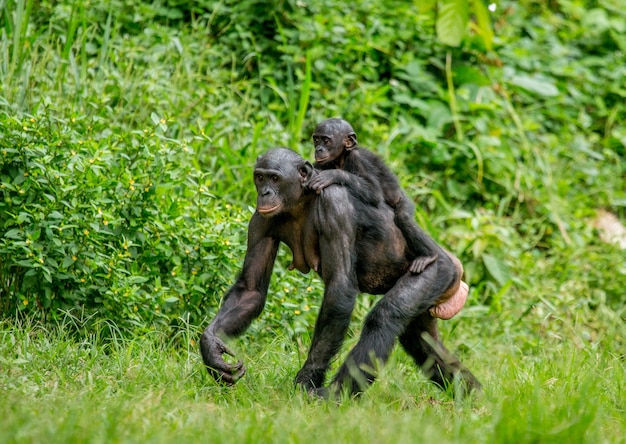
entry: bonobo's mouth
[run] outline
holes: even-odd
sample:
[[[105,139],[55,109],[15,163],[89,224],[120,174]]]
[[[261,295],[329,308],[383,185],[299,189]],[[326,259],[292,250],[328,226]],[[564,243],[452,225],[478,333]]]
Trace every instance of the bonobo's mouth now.
[[[317,155],[315,158],[317,163],[324,163],[328,160],[330,156],[321,157],[317,157]]]
[[[278,204],[272,207],[257,207],[257,210],[260,214],[264,215],[268,215],[274,212],[280,208],[282,204]]]

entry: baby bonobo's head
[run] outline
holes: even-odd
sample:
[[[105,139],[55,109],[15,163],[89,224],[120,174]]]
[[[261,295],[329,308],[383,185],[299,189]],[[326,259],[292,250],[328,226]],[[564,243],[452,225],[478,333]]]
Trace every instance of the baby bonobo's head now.
[[[338,159],[348,151],[354,149],[357,145],[357,136],[352,127],[347,121],[337,118],[331,118],[320,123],[316,128],[313,134],[313,141],[315,149],[315,159],[318,164],[322,166]]]

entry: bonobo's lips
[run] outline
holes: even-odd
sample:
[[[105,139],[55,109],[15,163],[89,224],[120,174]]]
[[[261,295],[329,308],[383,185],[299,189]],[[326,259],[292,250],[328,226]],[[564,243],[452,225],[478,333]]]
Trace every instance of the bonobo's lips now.
[[[321,157],[317,157],[316,155],[316,162],[320,163],[324,163],[328,160],[330,156]]]
[[[275,211],[281,207],[281,204],[278,204],[272,207],[257,207],[257,211],[263,215],[271,214],[271,213]]]

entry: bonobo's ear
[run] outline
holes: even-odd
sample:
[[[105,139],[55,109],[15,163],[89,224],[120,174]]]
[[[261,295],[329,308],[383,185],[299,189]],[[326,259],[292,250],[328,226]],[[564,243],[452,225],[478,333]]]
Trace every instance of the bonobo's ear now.
[[[304,161],[298,168],[301,179],[301,183],[304,188],[308,187],[308,185],[315,173],[315,170],[312,164],[308,161]]]
[[[355,133],[354,132],[350,132],[344,139],[344,146],[346,150],[351,150],[357,147],[357,137]]]

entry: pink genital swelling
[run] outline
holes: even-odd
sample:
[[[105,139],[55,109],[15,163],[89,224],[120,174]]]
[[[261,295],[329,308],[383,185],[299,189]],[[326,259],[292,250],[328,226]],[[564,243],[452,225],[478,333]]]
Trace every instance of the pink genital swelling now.
[[[454,316],[462,309],[467,299],[469,289],[468,285],[463,281],[461,281],[459,288],[455,294],[449,299],[440,304],[430,308],[430,312],[433,317],[445,320],[451,319]]]

